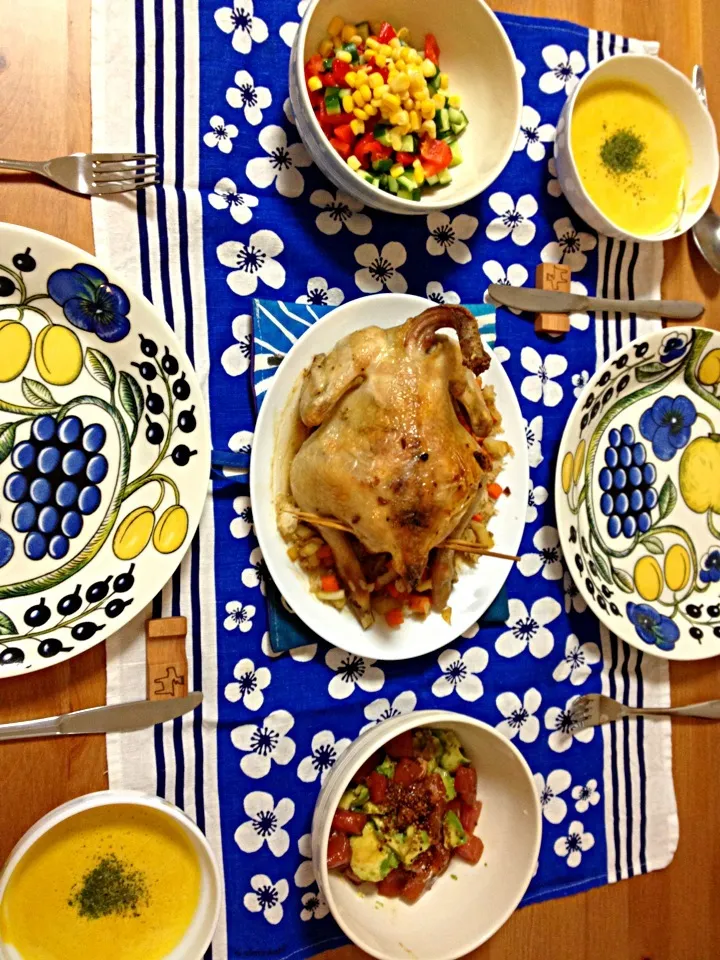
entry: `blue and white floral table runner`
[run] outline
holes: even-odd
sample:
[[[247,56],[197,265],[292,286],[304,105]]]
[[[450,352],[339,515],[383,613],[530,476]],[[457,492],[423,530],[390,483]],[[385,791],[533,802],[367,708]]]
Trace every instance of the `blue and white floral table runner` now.
[[[183,807],[207,833],[223,865],[226,895],[212,957],[305,957],[344,942],[316,885],[309,857],[309,827],[317,789],[337,757],[363,728],[391,715],[439,705],[481,717],[515,740],[535,772],[545,825],[540,861],[525,902],[555,897],[667,865],[677,845],[677,820],[671,774],[669,724],[636,722],[569,735],[566,705],[576,694],[599,689],[632,704],[669,702],[668,665],[614,639],[585,610],[560,554],[551,494],[557,447],[571,407],[597,364],[650,325],[640,319],[572,317],[572,331],[562,340],[540,339],[527,319],[499,310],[496,349],[519,393],[532,469],[521,558],[508,579],[509,617],[505,625],[476,627],[446,650],[408,663],[371,662],[318,642],[276,657],[267,643],[263,561],[253,533],[245,474],[226,464],[245,464],[252,445],[250,322],[252,296],[326,306],[382,289],[425,295],[438,302],[480,302],[489,281],[531,285],[539,260],[569,264],[575,287],[613,296],[658,296],[663,258],[658,248],[599,238],[580,222],[560,195],[551,154],[555,123],[566,97],[584,71],[603,57],[649,46],[558,21],[501,16],[516,50],[526,103],[514,156],[502,177],[481,197],[464,207],[423,218],[394,218],[363,207],[336,190],[314,167],[298,138],[287,99],[288,50],[306,4],[283,0],[178,0],[142,0],[120,5],[96,0],[93,6],[93,149],[158,152],[163,160],[163,189],[92,202],[97,255],[121,271],[165,313],[198,370],[208,400],[218,463],[199,534],[177,574],[143,616],[108,642],[108,702],[145,696],[143,617],[183,613],[189,621],[188,655],[193,686],[206,694],[202,710],[149,731],[107,738],[110,785],[156,792]]]

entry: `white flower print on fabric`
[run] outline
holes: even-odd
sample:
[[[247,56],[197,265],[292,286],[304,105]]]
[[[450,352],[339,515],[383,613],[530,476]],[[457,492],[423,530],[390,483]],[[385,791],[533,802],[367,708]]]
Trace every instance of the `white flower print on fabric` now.
[[[205,133],[203,137],[203,141],[207,146],[212,148],[217,146],[220,152],[227,154],[231,152],[233,147],[232,140],[238,136],[239,131],[236,125],[230,123],[226,124],[223,118],[219,115],[215,115],[210,118],[210,131]]]
[[[551,526],[543,526],[535,534],[533,538],[533,544],[539,552],[523,554],[517,565],[524,576],[532,576],[541,571],[544,579],[551,580],[559,580],[563,574],[562,556],[558,538],[557,529]]]
[[[545,144],[553,142],[555,138],[555,127],[549,123],[541,123],[540,114],[532,107],[527,104],[523,106],[520,127],[514,148],[514,152],[526,151],[529,158],[536,162],[544,159],[546,155],[546,149]]]
[[[446,697],[455,692],[464,700],[468,702],[473,702],[477,700],[483,695],[484,689],[482,682],[477,674],[483,672],[487,666],[489,658],[486,650],[479,647],[471,647],[462,654],[453,649],[446,649],[439,656],[437,662],[443,674],[432,684],[432,695],[441,698]]]
[[[576,398],[580,396],[590,379],[589,371],[583,370],[580,373],[572,375],[571,380],[573,387],[573,393]]]
[[[323,730],[314,735],[311,744],[311,754],[303,759],[298,766],[297,775],[304,782],[314,782],[319,777],[322,785],[328,773],[335,764],[338,758],[351,743],[351,739],[345,738],[336,741],[333,733],[329,730]]]
[[[586,852],[594,846],[595,841],[593,835],[589,832],[585,832],[583,825],[580,821],[573,821],[569,826],[567,836],[559,837],[555,842],[553,849],[557,855],[566,859],[568,867],[575,868],[580,865],[582,858],[582,853]]]
[[[235,377],[242,374],[249,368],[251,352],[251,318],[249,314],[236,316],[232,322],[232,334],[237,342],[224,350],[221,356],[221,363],[227,375]]]
[[[228,209],[232,217],[238,224],[246,224],[253,216],[252,209],[258,206],[259,201],[254,195],[239,193],[234,182],[228,178],[223,178],[215,184],[213,193],[209,194],[208,201],[213,208],[219,210]]]
[[[472,639],[476,636],[479,631],[479,623],[472,623],[470,627],[461,634],[461,637],[465,639]]]
[[[228,88],[226,92],[226,98],[229,105],[234,108],[243,110],[246,121],[253,126],[259,125],[262,121],[262,110],[268,108],[272,102],[272,96],[270,90],[266,87],[260,86],[256,87],[252,76],[245,70],[238,70],[234,76],[235,86]]]
[[[563,586],[565,598],[564,602],[566,614],[572,609],[578,612],[582,612],[586,610],[587,604],[574,581],[569,571],[565,570],[563,577]]]
[[[572,792],[572,796],[575,801],[575,808],[580,813],[585,813],[590,806],[594,806],[598,804],[600,800],[600,795],[597,789],[598,783],[596,779],[589,779],[585,785],[578,785],[573,788]]]
[[[537,467],[543,460],[542,447],[543,425],[543,417],[539,415],[529,420],[523,419],[527,446],[528,450],[528,459],[530,467]]]
[[[528,273],[525,267],[516,263],[512,264],[505,270],[498,260],[489,260],[484,263],[482,268],[491,283],[519,287],[525,284],[528,278]],[[484,302],[492,302],[486,289],[484,296]],[[507,308],[516,315],[521,312],[514,308]]]
[[[263,128],[258,139],[259,144],[268,156],[250,159],[246,166],[246,176],[257,187],[263,189],[275,184],[277,192],[285,197],[299,197],[304,189],[304,178],[298,168],[310,167],[312,160],[304,145],[298,142],[288,145],[286,133],[282,127],[275,125],[270,125]]]
[[[541,75],[539,82],[539,89],[546,94],[554,94],[564,90],[567,97],[571,94],[579,82],[579,77],[584,71],[586,67],[586,60],[580,51],[574,49],[568,54],[564,48],[557,44],[552,44],[545,47],[541,53],[544,61],[549,70]]]
[[[544,246],[540,254],[542,262],[559,263],[565,264],[573,271],[580,271],[585,267],[587,260],[585,252],[595,249],[597,242],[597,238],[589,233],[577,231],[569,217],[564,217],[555,221],[553,225],[557,240],[550,242]]]
[[[306,858],[297,869],[294,875],[294,881],[296,886],[302,888],[308,887],[314,883],[316,879],[312,861],[312,835],[309,833],[302,836],[298,842],[298,850],[302,857]]]
[[[369,233],[372,227],[372,222],[369,216],[361,212],[365,204],[341,190],[337,191],[335,198],[328,190],[320,189],[313,192],[310,197],[310,204],[323,209],[317,216],[315,222],[318,229],[326,235],[334,235],[341,231],[343,225],[352,233],[359,236],[363,236]]]
[[[252,619],[256,612],[256,608],[251,605],[244,605],[239,601],[231,601],[226,604],[225,610],[227,615],[224,621],[224,629],[229,630],[237,629],[244,633],[249,631],[252,627]]]
[[[337,305],[343,302],[344,298],[343,292],[340,288],[334,287],[328,288],[328,284],[326,279],[322,277],[313,277],[308,280],[307,287],[307,294],[302,295],[297,298],[295,302],[305,304],[325,306],[326,305]]]
[[[248,911],[255,913],[262,912],[265,920],[272,925],[280,924],[284,913],[282,905],[289,893],[289,885],[285,879],[281,879],[274,883],[266,875],[258,874],[252,877],[250,884],[253,892],[246,893],[243,899],[244,905]]]
[[[430,235],[426,242],[426,249],[430,255],[439,256],[446,252],[453,261],[459,264],[468,263],[473,257],[467,244],[463,242],[473,236],[478,226],[477,218],[464,214],[458,215],[451,220],[447,214],[440,212],[433,212],[427,218],[427,225]]]
[[[228,441],[228,447],[232,452],[245,454],[249,457],[251,451],[253,438],[253,431],[241,430],[233,434]],[[222,469],[223,476],[239,476],[246,475],[248,471],[247,467],[223,466]]]
[[[495,649],[498,654],[507,658],[515,657],[528,648],[532,656],[544,659],[554,648],[554,636],[546,626],[558,617],[561,611],[560,603],[550,597],[543,597],[533,603],[529,613],[523,600],[512,598],[508,601],[509,615],[506,625],[510,628],[498,637],[495,643]]]
[[[279,34],[281,38],[288,47],[292,47],[296,34],[300,24],[293,21],[289,21],[282,24],[279,30]],[[300,0],[297,6],[297,13],[301,20],[311,0]]]
[[[560,682],[569,678],[572,685],[577,686],[582,685],[591,674],[593,665],[599,662],[601,658],[599,648],[596,643],[592,642],[581,643],[575,634],[571,634],[567,637],[564,656],[553,672],[553,679]]]
[[[587,330],[590,323],[590,318],[587,311],[570,313],[569,318],[571,327],[580,330]],[[588,292],[586,286],[579,281],[572,280],[570,286],[570,293],[579,295],[586,296]]]
[[[255,668],[254,662],[248,658],[243,658],[236,664],[233,674],[237,681],[228,683],[225,688],[225,696],[231,702],[236,703],[241,701],[246,708],[254,712],[262,707],[264,700],[263,690],[268,687],[271,681],[271,674],[269,669],[265,667]],[[228,604],[226,609],[232,605]]]
[[[363,268],[355,272],[355,281],[360,290],[366,293],[377,293],[385,289],[391,292],[405,293],[407,289],[407,282],[398,269],[406,260],[406,253],[405,248],[400,242],[392,241],[385,244],[380,252],[375,244],[366,243],[357,247],[355,251],[355,260]]]
[[[231,290],[239,296],[249,296],[255,293],[259,280],[274,289],[279,289],[285,282],[286,275],[284,267],[274,259],[284,248],[283,240],[271,230],[262,229],[252,234],[247,244],[236,241],[227,241],[219,245],[217,249],[218,259],[222,265],[233,268],[226,278],[227,283]]]
[[[502,346],[494,346],[493,349],[494,356],[502,363],[506,362],[511,356],[510,351],[506,347]]]
[[[572,719],[571,708],[577,697],[571,697],[567,702],[565,708],[551,707],[546,711],[544,720],[546,729],[552,731],[548,738],[548,744],[551,750],[560,753],[565,752],[571,748],[574,738],[583,743],[587,743],[593,739],[595,728],[593,727],[577,731]]]
[[[248,54],[251,50],[253,42],[261,43],[268,39],[268,29],[266,23],[254,14],[253,0],[235,0],[233,6],[222,7],[215,12],[214,17],[216,25],[226,34],[232,34],[232,45],[234,50],[242,54]]]
[[[388,719],[409,713],[415,710],[417,698],[413,690],[406,690],[397,695],[392,702],[385,698],[376,699],[366,706],[364,710],[364,716],[370,722],[361,728],[361,733]]]
[[[239,496],[233,499],[233,509],[237,516],[230,522],[230,531],[233,537],[239,539],[246,538],[253,529],[253,518],[250,498],[246,496]]]
[[[547,191],[552,197],[559,198],[562,194],[562,190],[558,178],[556,164],[554,157],[551,157],[548,162],[548,172],[550,176],[547,185]]]
[[[235,832],[234,838],[239,848],[245,853],[254,853],[261,849],[265,842],[275,858],[283,856],[289,848],[290,839],[288,832],[282,828],[293,818],[295,810],[294,802],[289,798],[283,798],[275,805],[273,795],[260,791],[254,791],[246,795],[243,805],[245,813],[250,819],[241,824]]]
[[[460,297],[456,292],[448,290],[444,290],[442,284],[437,281],[429,281],[426,287],[426,297],[433,302],[439,304],[460,304]]]
[[[249,588],[259,587],[264,597],[266,590],[265,582],[267,574],[260,547],[256,547],[251,552],[248,559],[250,566],[244,569],[241,574],[241,580],[244,585]]]
[[[295,743],[287,734],[294,724],[294,719],[288,711],[278,710],[270,713],[259,725],[250,723],[234,728],[231,734],[231,740],[234,746],[245,753],[240,762],[241,769],[245,775],[254,779],[263,778],[270,772],[272,761],[284,767],[293,759],[296,749]]]
[[[517,246],[527,246],[535,237],[536,227],[531,218],[537,213],[538,207],[537,201],[529,194],[521,195],[515,205],[511,196],[503,191],[491,195],[489,199],[489,206],[497,216],[491,220],[486,229],[486,235],[490,240],[499,241],[509,236]]]
[[[496,700],[496,705],[499,711],[505,719],[496,725],[496,729],[509,739],[514,739],[517,734],[523,743],[530,743],[536,740],[540,732],[540,720],[534,715],[540,706],[542,698],[540,693],[536,688],[531,688],[525,692],[522,702],[516,694],[510,691],[500,694]]]
[[[325,658],[326,665],[335,672],[335,676],[329,681],[328,690],[332,698],[342,700],[348,698],[354,692],[356,685],[361,691],[373,693],[379,691],[385,683],[385,673],[378,667],[374,666],[375,660],[350,654],[338,648],[334,647],[327,652]]]
[[[274,659],[283,656],[284,651],[276,652],[271,645],[269,632],[266,631],[261,638],[261,649],[264,655],[269,658]]]
[[[542,486],[533,486],[532,480],[529,480],[528,491],[528,502],[526,516],[526,522],[531,523],[537,519],[538,513],[537,507],[543,504],[547,501],[548,495],[547,489]]]
[[[521,386],[521,393],[527,399],[533,402],[542,401],[545,406],[552,407],[557,406],[563,398],[563,388],[552,379],[561,375],[567,370],[567,359],[559,354],[547,354],[544,360],[535,348],[527,346],[521,349],[521,364],[531,375],[524,377]]]
[[[552,824],[558,824],[565,818],[567,811],[567,805],[565,800],[559,796],[571,786],[571,775],[568,771],[561,769],[551,771],[546,780],[541,773],[534,773],[534,780],[540,803],[543,816]]]
[[[329,912],[329,907],[322,893],[319,890],[315,892],[308,892],[303,895],[301,899],[303,906],[300,915],[301,920],[306,921],[313,919],[323,919]]]
[[[515,66],[518,77],[521,79],[524,77],[526,70],[525,64],[516,58],[515,61]]]
[[[301,647],[294,648],[289,651],[291,659],[299,663],[309,662],[314,659],[318,648],[318,644],[309,644]]]

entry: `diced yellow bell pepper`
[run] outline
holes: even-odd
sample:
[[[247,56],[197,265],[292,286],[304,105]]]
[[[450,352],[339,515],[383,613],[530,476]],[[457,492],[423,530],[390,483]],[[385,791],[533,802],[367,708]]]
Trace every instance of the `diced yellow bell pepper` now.
[[[353,24],[347,24],[343,26],[341,33],[341,37],[344,43],[348,43],[351,42],[352,38],[357,32],[356,26]]]
[[[350,155],[347,160],[347,164],[355,171],[360,170],[361,166],[360,160],[354,155]]]
[[[449,106],[452,108],[458,109],[461,105],[461,99],[460,95],[454,94],[449,96],[447,101]]]
[[[334,46],[332,40],[326,38],[326,39],[322,41],[319,47],[319,52],[322,57],[326,58],[330,57],[334,50]]]
[[[309,90],[313,92],[321,90],[323,86],[322,82],[318,76],[313,76],[308,79],[307,85]]]
[[[447,73],[440,73],[440,88],[447,91],[449,84],[449,79]]]
[[[425,173],[421,165],[418,164],[418,166],[414,167],[413,174],[415,182],[420,186],[425,180]]]
[[[396,178],[400,176],[404,173],[404,168],[402,164],[396,163],[389,171],[390,175]]]
[[[342,18],[336,15],[330,22],[328,26],[328,32],[331,37],[335,37],[341,34],[342,30],[344,26],[344,22]]]

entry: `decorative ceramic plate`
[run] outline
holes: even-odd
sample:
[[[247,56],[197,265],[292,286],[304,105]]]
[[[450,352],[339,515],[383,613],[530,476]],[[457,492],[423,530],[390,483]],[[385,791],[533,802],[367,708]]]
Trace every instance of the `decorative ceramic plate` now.
[[[141,610],[173,574],[192,539],[204,504],[210,463],[209,430],[203,399],[188,359],[166,323],[152,305],[84,251],[48,235],[0,223],[0,679],[68,659],[106,638]]]
[[[568,567],[589,606],[615,635],[649,653],[672,659],[700,659],[720,654],[720,334],[714,331],[685,327],[662,331],[637,340],[614,355],[593,377],[573,410],[561,441],[555,488],[559,535]]]
[[[268,570],[288,605],[317,635],[353,654],[376,659],[397,660],[423,655],[452,641],[479,619],[497,595],[511,568],[511,561],[482,556],[474,566],[461,565],[459,577],[451,592],[452,624],[448,624],[435,612],[422,621],[409,618],[398,628],[390,628],[381,617],[365,631],[347,607],[341,612],[311,595],[306,573],[287,557],[287,546],[277,528],[272,472],[278,434],[295,385],[316,354],[330,351],[338,340],[352,332],[373,324],[383,328],[393,327],[433,305],[420,297],[397,294],[378,294],[347,302],[314,324],[293,346],[273,377],[257,421],[251,458],[250,489],[255,529]],[[508,441],[514,450],[497,482],[510,488],[511,495],[498,500],[498,512],[490,524],[498,551],[516,555],[524,529],[529,471],[524,427],[518,400],[501,363],[491,354],[492,362],[482,382],[496,386],[496,404],[503,417],[503,432],[499,437]]]

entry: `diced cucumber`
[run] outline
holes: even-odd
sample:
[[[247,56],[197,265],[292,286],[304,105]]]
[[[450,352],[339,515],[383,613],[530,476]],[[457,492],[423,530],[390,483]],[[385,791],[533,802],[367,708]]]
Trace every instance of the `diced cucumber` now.
[[[324,94],[325,108],[327,113],[333,115],[341,113],[342,109],[339,93],[339,88],[335,87],[327,87]]]
[[[425,182],[430,186],[434,186],[439,183],[439,179],[437,175],[433,175],[425,177]]]
[[[389,175],[387,178],[387,191],[393,194],[397,194],[399,189],[397,179]]]
[[[373,161],[372,166],[373,170],[378,172],[387,173],[391,168],[395,164],[391,158],[382,158]]]
[[[360,169],[354,172],[362,179],[372,184],[374,178],[370,173],[364,170]]]
[[[401,152],[414,153],[416,150],[415,140],[411,134],[409,134],[402,137]]]
[[[462,112],[458,109],[452,107],[448,109],[448,113],[450,124],[454,124],[463,122],[463,116]]]
[[[333,58],[325,58],[323,61],[323,70],[328,71],[332,69],[333,63]]]
[[[366,21],[362,21],[356,25],[356,33],[361,37],[363,41],[367,40],[370,34],[370,24]]]
[[[437,139],[444,140],[449,140],[455,136],[451,127],[446,130],[437,132]]]
[[[386,146],[391,146],[389,126],[377,125],[374,129],[374,135],[376,140],[380,143]]]
[[[382,190],[387,192],[387,175],[383,174],[380,178],[379,188]]]
[[[352,91],[350,88],[340,88],[339,91],[339,96],[341,100],[347,95],[351,95]]]
[[[380,178],[376,176],[372,176],[370,181],[372,185],[379,188],[380,184]]]
[[[436,110],[434,120],[435,118],[436,128],[439,133],[449,130],[450,126],[449,112],[446,108]]]
[[[449,166],[451,168],[460,164],[463,160],[462,154],[460,150],[459,146],[457,142],[450,143],[450,147],[453,158]]]
[[[359,54],[355,43],[348,43],[343,45],[342,49],[346,51],[351,54],[352,62],[358,62]]]
[[[452,181],[452,177],[447,168],[438,173],[437,177],[439,185],[446,185]]]
[[[437,92],[440,88],[440,71],[437,71],[435,75],[427,82],[428,88],[433,92]]]
[[[402,191],[411,192],[415,189],[417,185],[413,177],[403,173],[397,180],[399,192]]]
[[[402,199],[411,200],[413,199],[413,195],[411,192],[404,189],[399,189],[397,194],[398,198]]]

